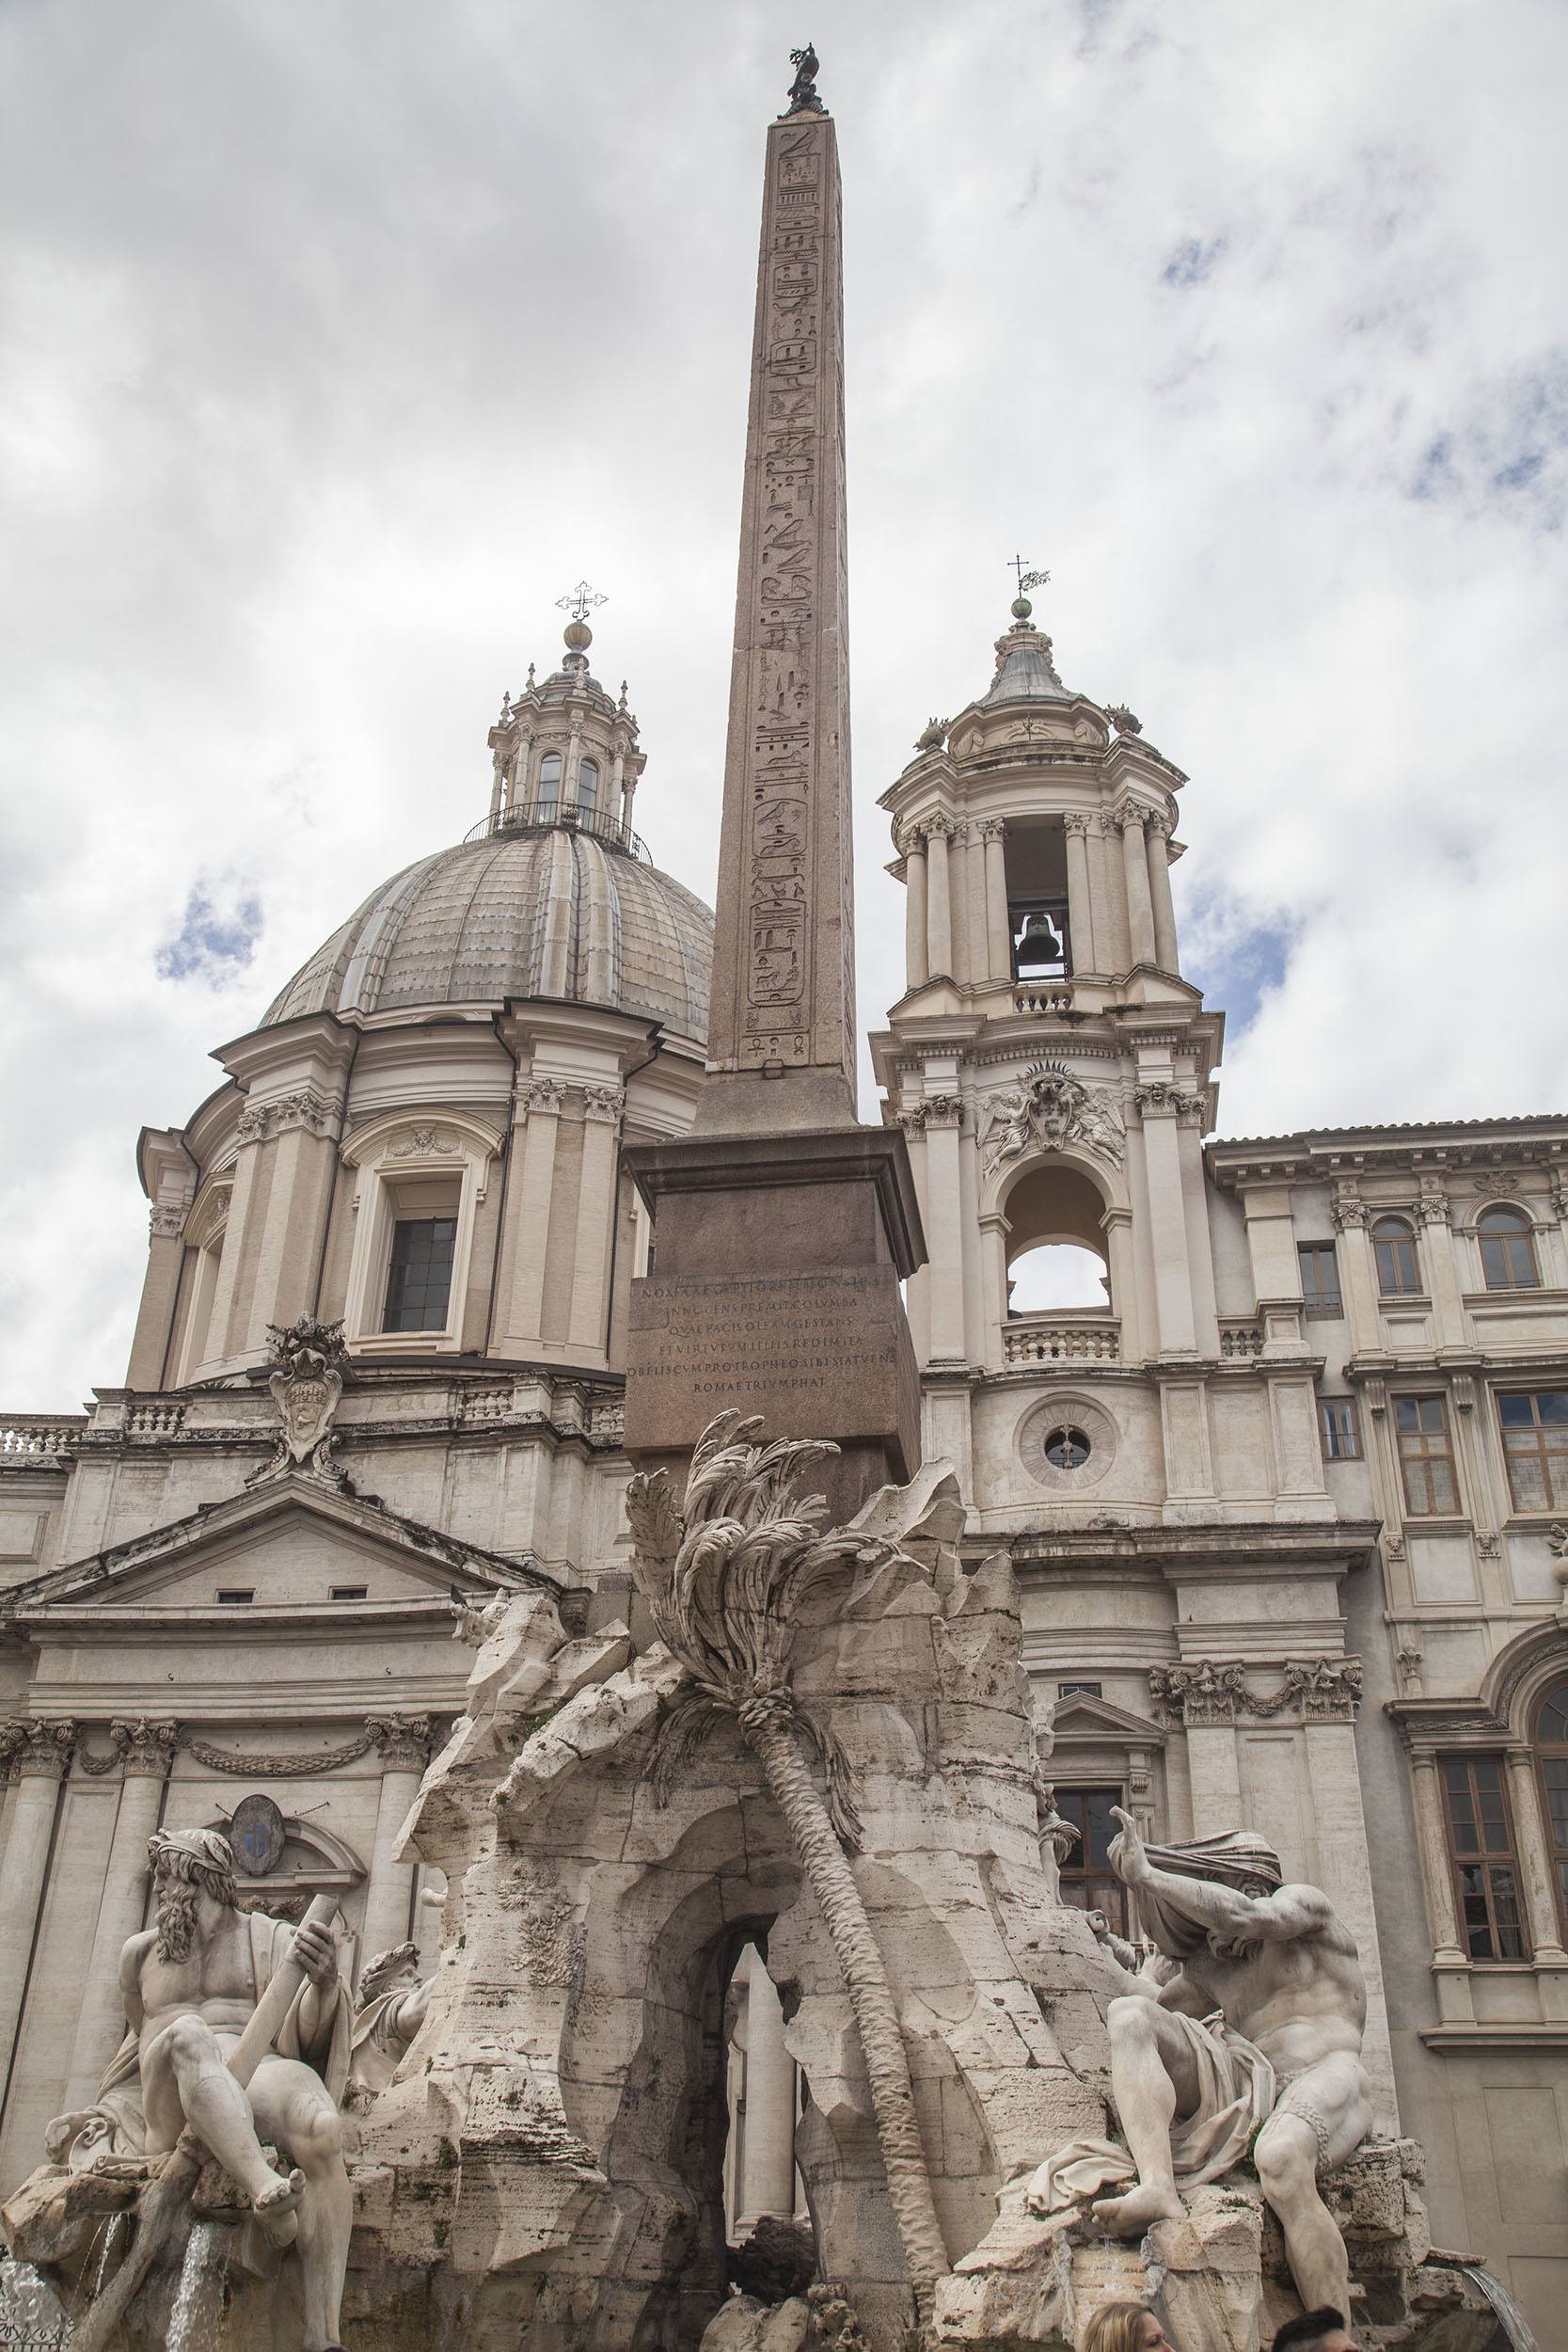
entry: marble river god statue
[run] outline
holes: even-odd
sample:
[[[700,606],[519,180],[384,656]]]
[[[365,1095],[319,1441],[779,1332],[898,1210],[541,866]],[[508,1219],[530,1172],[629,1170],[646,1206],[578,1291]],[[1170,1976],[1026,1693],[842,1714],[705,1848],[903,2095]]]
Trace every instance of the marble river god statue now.
[[[1305,2308],[1349,2309],[1349,2267],[1343,2238],[1318,2193],[1317,2173],[1337,2168],[1361,2145],[1372,2122],[1368,2082],[1361,2059],[1367,1997],[1354,1940],[1318,1887],[1283,1883],[1279,1858],[1262,1838],[1244,1829],[1183,1844],[1147,1848],[1130,1815],[1117,1808],[1120,1831],[1109,1849],[1113,1869],[1134,1894],[1144,1925],[1171,1967],[1155,1972],[1119,1968],[1122,1990],[1107,2010],[1113,2097],[1127,2145],[1089,2140],[1069,2143],[1039,2169],[1027,2194],[1032,2210],[1045,2214],[1126,2182],[1120,2193],[1095,2197],[1093,2218],[1115,2234],[1133,2236],[1182,2216],[1180,2190],[1220,2178],[1250,2153],[1265,2197],[1280,2221],[1292,2275]]]
[[[350,2069],[351,2007],[325,1913],[331,1900],[318,1901],[303,1925],[238,1911],[232,1849],[215,1831],[157,1832],[149,1842],[155,1902],[154,1925],[129,1939],[120,1960],[120,1986],[129,2030],[89,2110],[56,2119],[46,2138],[51,2158],[91,2194],[82,2172],[144,2174],[133,2251],[110,2291],[97,2296],[75,2339],[90,2348],[112,2336],[126,2299],[177,2223],[205,2160],[213,2158],[248,2203],[255,2224],[274,2248],[295,2249],[302,2297],[304,2352],[329,2352],[336,2346],[354,2212],[339,2107]],[[47,2196],[49,2176],[34,2176]]]

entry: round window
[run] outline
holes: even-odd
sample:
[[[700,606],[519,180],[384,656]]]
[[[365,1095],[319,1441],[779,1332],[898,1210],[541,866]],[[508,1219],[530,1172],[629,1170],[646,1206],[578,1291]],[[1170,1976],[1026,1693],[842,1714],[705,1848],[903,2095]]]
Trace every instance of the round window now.
[[[1088,1437],[1077,1426],[1060,1425],[1047,1433],[1042,1449],[1047,1462],[1058,1470],[1075,1470],[1088,1460],[1092,1449]]]

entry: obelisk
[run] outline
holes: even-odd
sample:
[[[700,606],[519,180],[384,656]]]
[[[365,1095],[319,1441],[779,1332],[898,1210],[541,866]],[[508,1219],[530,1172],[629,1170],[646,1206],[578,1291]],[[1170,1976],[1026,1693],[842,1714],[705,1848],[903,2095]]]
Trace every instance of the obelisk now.
[[[840,184],[834,127],[810,83],[768,134],[740,539],[708,1052],[711,1079],[699,1114],[699,1129],[854,1125],[856,1040],[854,988]]]
[[[834,1439],[843,1456],[827,1482],[834,1507],[849,1511],[876,1483],[910,1475],[918,1461],[918,1380],[898,1286],[926,1255],[902,1130],[856,1123],[840,185],[833,126],[815,90],[816,57],[801,52],[787,110],[768,132],[721,834],[707,1081],[690,1136],[628,1151],[628,1161],[654,1216],[655,1267],[633,1286],[626,1445],[640,1464],[677,1463],[724,1406],[765,1416],[770,1435]]]

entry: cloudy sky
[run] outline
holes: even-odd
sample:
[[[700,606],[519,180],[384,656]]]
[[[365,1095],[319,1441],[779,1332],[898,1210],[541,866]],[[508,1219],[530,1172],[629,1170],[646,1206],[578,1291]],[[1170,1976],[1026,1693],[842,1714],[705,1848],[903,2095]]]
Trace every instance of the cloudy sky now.
[[[1563,999],[1568,146],[1568,12],[1559,0],[913,0],[823,8],[444,0],[0,0],[0,660],[5,671],[0,1065],[6,1129],[0,1406],[65,1409],[122,1376],[147,1231],[132,1154],[140,1124],[179,1124],[219,1079],[210,1050],[251,1027],[276,988],[375,882],[482,816],[499,697],[559,646],[556,597],[583,573],[603,591],[594,667],[629,690],[650,755],[638,818],[658,861],[706,896],[713,886],[763,126],[784,101],[791,43],[815,37],[845,169],[852,608],[863,1025],[899,993],[902,908],[876,802],[926,721],[984,690],[1018,551],[1053,575],[1036,605],[1069,685],[1136,708],[1149,739],[1190,773],[1177,888],[1187,968],[1230,1014],[1221,1130],[1568,1108]]]

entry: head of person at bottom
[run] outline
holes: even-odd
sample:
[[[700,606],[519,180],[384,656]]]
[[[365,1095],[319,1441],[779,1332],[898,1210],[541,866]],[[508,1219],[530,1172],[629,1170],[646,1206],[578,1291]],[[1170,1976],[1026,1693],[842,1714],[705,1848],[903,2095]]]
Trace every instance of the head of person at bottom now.
[[[1324,2306],[1305,2312],[1281,2328],[1274,2338],[1272,2352],[1360,2352],[1342,2314],[1334,2307]]]
[[[1083,2337],[1081,2352],[1174,2352],[1159,2320],[1148,2307],[1131,2300],[1107,2302],[1095,2312]]]

